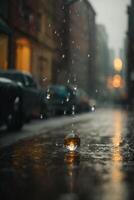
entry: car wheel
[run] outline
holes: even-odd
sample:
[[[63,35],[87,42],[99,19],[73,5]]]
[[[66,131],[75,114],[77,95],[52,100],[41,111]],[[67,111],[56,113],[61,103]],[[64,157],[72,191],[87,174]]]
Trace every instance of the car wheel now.
[[[14,100],[13,111],[8,115],[7,122],[7,127],[9,131],[16,131],[21,129],[24,123],[23,117],[22,117],[21,102],[19,97],[16,97],[15,102]]]

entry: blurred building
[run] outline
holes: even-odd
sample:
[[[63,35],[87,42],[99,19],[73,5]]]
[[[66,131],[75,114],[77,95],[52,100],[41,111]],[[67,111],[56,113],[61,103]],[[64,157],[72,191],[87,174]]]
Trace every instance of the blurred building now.
[[[8,65],[9,56],[8,49],[9,49],[8,47],[9,41],[11,37],[11,31],[8,25],[8,0],[1,0],[0,11],[0,67],[1,67],[5,69],[7,69]]]
[[[75,82],[80,87],[84,89],[92,95],[95,90],[95,79],[96,75],[95,60],[95,49],[96,45],[95,41],[96,37],[95,12],[88,0],[56,0],[58,1],[48,0],[1,0],[0,15],[0,68],[5,69],[14,69],[22,71],[26,71],[32,73],[41,86],[45,86],[51,83],[67,83],[68,81],[74,84]]]
[[[70,77],[71,83],[75,84],[82,88],[90,94],[92,95],[94,91],[96,69],[95,68],[95,57],[96,37],[95,16],[96,16],[95,12],[89,1],[85,0],[81,1],[77,1],[70,5],[68,9],[68,50],[67,54],[68,58],[68,70],[70,74]]]
[[[130,104],[134,104],[134,0],[131,0],[131,4],[128,8],[128,36],[127,34],[128,38],[128,42],[127,57],[127,85],[128,99]]]
[[[108,35],[106,29],[104,25],[98,24],[97,27],[97,60],[96,58],[97,72],[98,77],[97,84],[97,92],[100,99],[105,99],[103,98],[107,97],[107,82],[109,75],[111,66],[110,65],[110,53],[108,45]],[[112,53],[111,51],[111,57],[112,55],[113,51]]]
[[[2,0],[0,10],[0,64],[1,68],[6,69],[11,68],[32,73],[39,83],[43,86],[54,82],[55,77],[54,73],[56,67],[57,69],[61,62],[60,58],[61,54],[60,45],[63,45],[62,38],[60,34],[62,28],[60,25],[60,21],[64,12],[62,8],[63,1],[61,0],[56,1],[50,0],[37,0]],[[4,51],[2,50],[4,45]]]
[[[57,48],[57,44],[54,39],[55,29],[55,14],[54,12],[56,3],[53,3],[53,1],[47,0],[46,1],[40,0],[39,1],[33,0],[20,0],[18,3],[18,0],[11,0],[10,2],[12,6],[10,8],[10,26],[14,29],[14,34],[12,38],[12,52],[11,50],[12,57],[11,66],[16,69],[21,70],[27,71],[32,73],[40,83],[43,86],[51,83],[53,78],[52,71],[53,73],[53,62],[55,54]]]

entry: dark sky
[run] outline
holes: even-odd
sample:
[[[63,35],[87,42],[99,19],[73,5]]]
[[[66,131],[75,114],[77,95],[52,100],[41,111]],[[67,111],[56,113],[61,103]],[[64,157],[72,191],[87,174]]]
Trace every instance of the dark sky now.
[[[123,41],[125,37],[127,29],[127,19],[128,21],[127,14],[127,5],[131,4],[130,3],[130,0],[89,0],[90,2],[93,6],[97,14],[96,20],[98,24],[99,23],[103,24],[106,26],[107,32],[109,36],[109,46],[115,49],[117,55],[118,50],[123,46]]]

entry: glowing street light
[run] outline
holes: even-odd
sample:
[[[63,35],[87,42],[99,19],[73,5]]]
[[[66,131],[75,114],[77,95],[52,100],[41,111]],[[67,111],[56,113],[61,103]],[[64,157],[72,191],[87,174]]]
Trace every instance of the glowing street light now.
[[[120,58],[116,58],[114,61],[114,68],[115,70],[120,72],[122,69],[123,63],[122,65],[122,60]]]
[[[114,88],[121,88],[125,85],[124,84],[122,77],[119,75],[117,74],[113,76],[112,85]]]

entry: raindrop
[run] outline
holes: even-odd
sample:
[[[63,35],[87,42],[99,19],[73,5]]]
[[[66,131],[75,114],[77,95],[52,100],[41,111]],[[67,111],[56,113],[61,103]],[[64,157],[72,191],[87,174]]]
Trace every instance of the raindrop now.
[[[70,80],[68,78],[67,83],[70,83]]]
[[[79,136],[74,133],[70,133],[69,135],[65,137],[64,142],[64,147],[69,151],[76,151],[77,149],[80,145],[80,140]]]
[[[91,109],[92,112],[96,111],[95,110],[95,106],[92,106]]]
[[[58,143],[54,144],[58,147]]]
[[[73,112],[75,110],[75,106],[73,104],[72,108]]]
[[[40,117],[40,119],[43,119],[43,114],[41,114]]]
[[[72,115],[75,115],[75,111],[72,111]]]
[[[74,44],[75,43],[73,39],[72,44]]]
[[[64,109],[64,115],[68,114],[67,113],[66,109],[65,111]]]
[[[66,101],[69,102],[69,97],[68,98],[67,96]]]
[[[64,55],[63,53],[62,58],[65,58],[65,54]]]
[[[88,54],[88,58],[90,58],[90,54]]]
[[[50,99],[50,94],[47,94],[47,97],[45,98]]]
[[[74,90],[76,91],[77,90],[77,86],[74,86]],[[73,80],[76,81],[76,80],[77,79]]]

